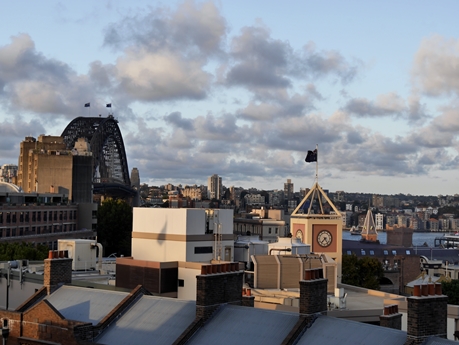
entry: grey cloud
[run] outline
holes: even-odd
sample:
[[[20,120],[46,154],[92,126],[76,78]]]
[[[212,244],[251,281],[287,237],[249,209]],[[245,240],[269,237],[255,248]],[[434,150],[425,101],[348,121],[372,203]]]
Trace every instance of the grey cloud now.
[[[356,131],[352,131],[347,133],[347,142],[350,144],[360,144],[364,142],[364,139],[360,133]]]
[[[71,118],[80,115],[83,111],[82,106],[88,101],[94,100],[94,95],[98,93],[96,87],[87,76],[78,76],[67,64],[47,58],[35,50],[35,46],[30,36],[24,34],[12,38],[11,44],[0,47],[0,84],[4,85],[0,92],[0,98],[10,112],[15,114],[25,110],[33,113]],[[98,102],[91,101],[94,105]]]
[[[380,95],[375,102],[370,101],[366,99],[360,98],[352,99],[345,105],[344,110],[345,110],[359,117],[369,117],[392,116],[399,116],[406,111],[406,108],[404,100],[396,94],[392,93],[388,93],[390,94]]]
[[[234,61],[233,65],[227,68],[226,81],[228,85],[245,86],[256,92],[268,88],[290,88],[294,79],[315,79],[333,75],[338,77],[342,83],[347,83],[353,80],[361,64],[357,61],[349,62],[340,54],[335,51],[316,51],[312,45],[308,45],[302,52],[295,52],[288,42],[274,39],[270,36],[270,32],[264,27],[257,26],[243,28],[240,35],[233,38],[231,46],[231,54]]]
[[[179,128],[186,130],[190,130],[194,129],[193,121],[194,120],[190,119],[183,118],[181,113],[179,112],[174,112],[164,117],[165,121]]]
[[[295,69],[298,72],[316,78],[328,75],[334,75],[338,76],[344,85],[353,81],[358,73],[358,71],[362,64],[360,61],[356,60],[349,62],[337,51],[325,51],[317,52],[315,49],[315,45],[310,44],[305,47],[302,57],[297,60],[297,65]]]
[[[164,7],[153,8],[146,14],[140,12],[126,17],[120,22],[110,25],[106,30],[104,44],[113,48],[124,50],[132,46],[140,46],[151,52],[159,50],[170,50],[189,56],[215,54],[220,54],[222,44],[226,35],[227,27],[226,21],[212,1],[197,3],[193,1],[185,1],[174,10]]]

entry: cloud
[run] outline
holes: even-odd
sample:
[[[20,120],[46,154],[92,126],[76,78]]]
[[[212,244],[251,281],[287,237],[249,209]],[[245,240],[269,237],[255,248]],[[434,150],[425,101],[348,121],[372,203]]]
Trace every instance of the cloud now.
[[[367,118],[390,117],[398,119],[404,119],[413,124],[421,124],[427,120],[430,116],[427,112],[425,104],[421,104],[421,100],[418,96],[414,95],[409,96],[407,102],[398,94],[392,92],[385,94],[381,94],[373,101],[363,98],[358,98],[350,99],[342,109],[359,118]]]
[[[128,93],[133,100],[151,101],[155,101],[179,99],[204,99],[210,85],[211,78],[210,74],[202,70],[203,65],[201,61],[187,60],[169,51],[161,51],[157,53],[151,53],[143,49],[126,51],[125,55],[117,59],[116,68],[117,78],[119,82],[119,92],[123,92]]]
[[[361,98],[352,99],[345,105],[344,109],[350,113],[359,117],[370,117],[393,116],[399,116],[407,109],[402,98],[398,95],[394,93],[379,95],[375,102],[373,102],[367,99]]]
[[[26,111],[31,113],[52,116],[58,115],[68,119],[81,114],[83,105],[88,101],[94,100],[94,95],[98,94],[96,85],[86,76],[77,75],[67,64],[47,57],[36,51],[34,43],[29,35],[22,34],[12,37],[11,43],[0,48],[0,100],[11,112],[16,113]],[[92,101],[92,105],[96,106],[97,102]]]
[[[179,128],[186,130],[191,130],[194,128],[193,124],[193,120],[189,119],[182,118],[182,116],[180,112],[174,112],[164,117],[165,121]]]
[[[24,140],[25,137],[37,133],[45,133],[45,129],[38,120],[26,120],[20,116],[13,116],[8,119],[6,119],[0,122],[0,156],[4,159],[9,159],[9,163],[13,162],[16,164],[19,156],[19,149],[20,141]]]
[[[159,7],[151,8],[145,15],[144,11],[126,16],[122,20],[107,27],[104,40],[105,45],[117,50],[128,50],[134,46],[141,47],[146,51],[153,52],[165,50],[180,54],[189,58],[194,58],[198,55],[206,57],[210,55],[217,55],[222,54],[222,48],[228,28],[225,18],[220,14],[219,10],[213,2],[207,1],[200,3],[193,1],[183,1],[175,10],[165,7]]]
[[[245,87],[255,92],[265,89],[276,89],[291,88],[294,80],[298,79],[303,81],[321,78],[331,75],[338,77],[342,83],[347,83],[353,80],[357,73],[360,63],[356,62],[350,63],[346,61],[342,55],[335,51],[316,51],[314,44],[306,45],[302,51],[295,51],[288,42],[272,38],[269,29],[263,26],[243,27],[239,36],[235,36],[232,40],[230,53],[234,62],[226,67],[226,75],[223,73],[227,85]]]
[[[419,48],[414,57],[412,72],[412,77],[416,86],[424,93],[430,96],[453,95],[459,95],[459,39],[447,39],[439,35],[435,35],[424,39],[421,43]]]

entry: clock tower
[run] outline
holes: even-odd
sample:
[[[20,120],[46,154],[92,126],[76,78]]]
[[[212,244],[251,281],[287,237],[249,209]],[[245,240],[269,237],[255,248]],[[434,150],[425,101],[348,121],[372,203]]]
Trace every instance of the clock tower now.
[[[329,279],[329,285],[328,290],[333,291],[332,286],[336,287],[341,281],[342,253],[342,215],[316,181],[313,186],[293,212],[290,219],[290,230],[293,237],[299,238],[302,242],[311,246],[312,253],[321,254],[325,254],[325,256],[334,260],[336,265],[325,266],[324,269],[325,278]]]

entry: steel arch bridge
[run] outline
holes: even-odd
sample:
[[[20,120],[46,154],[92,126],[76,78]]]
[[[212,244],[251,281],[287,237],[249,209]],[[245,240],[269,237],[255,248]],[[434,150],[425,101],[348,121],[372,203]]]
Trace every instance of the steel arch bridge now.
[[[118,125],[118,121],[111,115],[107,117],[78,117],[69,123],[61,135],[69,150],[73,149],[76,141],[80,138],[86,138],[89,143],[93,158],[93,177],[94,193],[96,194],[102,190],[104,195],[111,191],[114,194],[127,194],[132,195],[136,193],[131,187],[127,159],[123,139]]]

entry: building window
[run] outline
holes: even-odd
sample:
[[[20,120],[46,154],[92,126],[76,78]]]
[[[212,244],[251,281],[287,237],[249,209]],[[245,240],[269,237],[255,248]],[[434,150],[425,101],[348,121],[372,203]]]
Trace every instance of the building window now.
[[[384,255],[388,255],[388,250],[384,250]]]
[[[406,250],[406,254],[408,255],[412,254],[410,252],[410,250]]]
[[[398,255],[397,254],[396,250],[392,250],[392,254],[394,255]]]
[[[197,254],[208,254],[213,252],[213,247],[211,246],[207,246],[209,247],[195,247],[194,249],[194,253]]]
[[[180,287],[184,287],[184,280],[182,279],[178,279],[178,286]]]
[[[278,234],[278,228],[275,228],[275,233]]]
[[[374,251],[372,250],[370,250],[370,255],[374,255]]]
[[[349,250],[347,250],[347,255],[352,255],[352,252]]]
[[[271,234],[271,229],[270,227],[268,233]]]
[[[361,255],[366,255],[365,249],[364,251],[362,248],[361,253]]]
[[[0,212],[0,224],[4,223],[3,222],[3,212]]]

